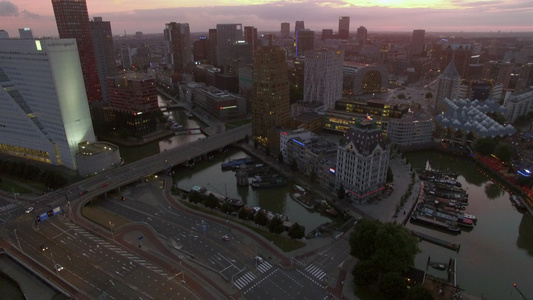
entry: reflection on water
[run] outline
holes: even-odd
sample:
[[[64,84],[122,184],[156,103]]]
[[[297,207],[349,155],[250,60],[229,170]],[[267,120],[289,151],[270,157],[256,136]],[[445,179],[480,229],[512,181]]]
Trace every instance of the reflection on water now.
[[[429,255],[432,261],[446,262],[451,258],[457,258],[457,281],[461,288],[465,289],[467,293],[477,296],[483,295],[490,299],[502,299],[517,300],[522,299],[513,286],[515,282],[526,296],[533,297],[533,287],[530,283],[533,272],[533,221],[530,215],[519,213],[511,204],[506,186],[497,180],[491,180],[492,176],[468,159],[435,152],[418,152],[406,154],[414,169],[430,168],[456,172],[461,175],[457,178],[469,195],[469,204],[466,208],[466,212],[476,215],[479,220],[474,228],[455,236],[410,223],[406,224],[408,228],[428,234],[450,242],[462,244],[459,253],[425,242],[419,243],[422,251],[417,257],[415,263],[418,268],[424,269]],[[445,279],[446,273],[429,268],[428,273]]]

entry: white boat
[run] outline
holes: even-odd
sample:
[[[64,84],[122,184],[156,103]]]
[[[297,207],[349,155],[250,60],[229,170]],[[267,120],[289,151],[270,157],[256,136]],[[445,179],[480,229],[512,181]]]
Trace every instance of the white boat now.
[[[186,110],[185,114],[188,118],[192,118],[193,116],[193,114],[191,112],[187,111]]]

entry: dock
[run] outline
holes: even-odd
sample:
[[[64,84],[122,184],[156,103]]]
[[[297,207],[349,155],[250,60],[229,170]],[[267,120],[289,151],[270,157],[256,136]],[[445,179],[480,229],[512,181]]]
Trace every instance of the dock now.
[[[460,248],[460,244],[457,244],[446,241],[426,234],[412,230],[411,233],[415,236],[421,239],[432,243],[458,252]]]

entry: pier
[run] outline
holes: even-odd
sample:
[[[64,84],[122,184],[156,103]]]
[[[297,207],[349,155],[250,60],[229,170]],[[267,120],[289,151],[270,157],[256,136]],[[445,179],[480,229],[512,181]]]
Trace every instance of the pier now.
[[[412,235],[413,235],[421,239],[432,243],[458,252],[460,249],[460,244],[457,244],[446,241],[426,234],[419,232],[415,231],[411,231]]]

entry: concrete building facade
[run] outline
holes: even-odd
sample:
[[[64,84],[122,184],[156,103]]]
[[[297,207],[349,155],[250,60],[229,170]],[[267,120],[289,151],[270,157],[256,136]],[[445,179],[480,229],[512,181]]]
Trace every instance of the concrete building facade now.
[[[50,164],[63,166],[76,171],[77,165],[75,157],[80,142],[92,142],[96,141],[91,119],[76,39],[57,39],[31,40],[3,40],[0,44],[0,111],[0,152]]]

